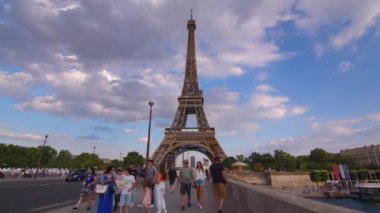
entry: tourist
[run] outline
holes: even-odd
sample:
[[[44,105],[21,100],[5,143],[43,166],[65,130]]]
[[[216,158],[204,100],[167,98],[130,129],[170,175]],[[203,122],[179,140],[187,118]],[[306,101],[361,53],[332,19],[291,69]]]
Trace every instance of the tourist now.
[[[136,189],[139,182],[139,173],[137,169],[135,167],[134,163],[130,163],[129,168],[131,169],[131,173],[130,174],[134,176],[135,180],[135,186],[133,190],[132,189],[131,207],[135,206],[134,205],[135,197],[135,189]]]
[[[164,198],[165,188],[165,183],[167,178],[165,168],[164,166],[161,166],[159,171],[157,173],[156,171],[155,192],[156,203],[157,209],[157,213],[162,213],[160,212],[167,213],[166,207],[166,203]]]
[[[87,201],[88,203],[87,210],[90,210],[91,208],[92,198],[92,194],[94,190],[97,179],[94,167],[90,167],[88,170],[88,173],[83,182],[83,188],[82,188],[80,193],[80,197],[77,203],[73,209],[73,211],[78,211],[78,209],[80,206],[83,200],[83,198],[87,196]]]
[[[144,180],[144,185],[143,183],[144,189],[144,191],[142,204],[144,208],[145,208],[147,213],[150,213],[151,206],[152,190],[152,182],[149,180]]]
[[[181,198],[182,202],[181,211],[183,211],[185,210],[185,206],[187,203],[188,207],[191,207],[191,201],[190,203],[191,197],[191,193],[192,183],[194,182],[194,178],[193,171],[189,166],[189,164],[188,160],[184,160],[183,163],[183,168],[182,166],[179,170],[180,172],[179,176],[180,190]]]
[[[123,175],[121,179],[121,181],[116,181],[117,186],[121,189],[121,193],[119,207],[119,213],[122,213],[124,208],[125,209],[125,213],[128,213],[129,207],[131,207],[132,203],[132,192],[135,187],[135,179],[133,175],[131,175],[132,170],[129,168],[127,169],[125,169]]]
[[[175,168],[173,168],[175,167],[171,165],[169,169],[168,173],[170,188],[171,193],[173,193],[175,188],[175,181],[177,177],[177,173]]]
[[[100,213],[111,213],[112,211],[112,200],[114,192],[115,192],[114,187],[114,181],[113,176],[112,167],[108,167],[105,171],[103,175],[101,176],[99,181],[102,185],[106,185],[107,187],[106,191],[107,192],[98,194],[98,205],[97,212]]]
[[[147,181],[151,182],[151,191],[153,192],[155,181],[156,172],[156,168],[153,165],[153,160],[149,160],[145,169],[145,173],[144,182]],[[154,206],[154,194],[152,194],[151,199],[151,208],[155,207]]]
[[[119,187],[115,187],[114,202],[114,204],[113,211],[117,211],[119,204],[121,193],[121,187],[117,186]],[[117,183],[118,181],[122,181],[123,176],[123,172],[122,169],[117,169],[116,175],[116,179],[115,182]]]
[[[198,161],[196,166],[195,173],[195,180],[197,199],[197,204],[201,210],[202,208],[203,210],[204,202],[204,196],[205,178],[206,178],[202,163],[199,161]]]
[[[210,166],[210,171],[212,179],[213,186],[215,198],[217,203],[218,213],[222,213],[222,208],[227,195],[225,184],[227,183],[226,180],[225,168],[221,162],[219,157],[215,157],[214,159],[214,163]]]

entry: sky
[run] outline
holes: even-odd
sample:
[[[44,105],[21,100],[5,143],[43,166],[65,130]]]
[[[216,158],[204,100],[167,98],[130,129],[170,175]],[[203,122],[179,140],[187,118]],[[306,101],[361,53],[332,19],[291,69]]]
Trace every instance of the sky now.
[[[252,152],[267,153],[279,149],[294,155],[305,155],[315,148],[322,148],[329,152],[338,152],[345,149],[380,143],[380,1],[376,0],[326,0],[312,1],[284,0],[280,1],[268,0],[243,1],[209,0],[115,0],[111,1],[95,0],[30,0],[26,1],[0,0],[0,143],[12,144],[31,147],[43,145],[44,135],[48,135],[47,144],[57,150],[66,149],[75,154],[94,151],[102,158],[116,159],[134,150],[145,156],[148,129],[149,101],[154,101],[152,118],[151,155],[164,137],[164,128],[170,127],[178,105],[177,99],[181,92],[185,69],[187,38],[187,22],[192,8],[197,27],[195,33],[199,84],[205,99],[204,106],[209,125],[215,128],[217,139],[228,156],[242,155],[249,156]]]

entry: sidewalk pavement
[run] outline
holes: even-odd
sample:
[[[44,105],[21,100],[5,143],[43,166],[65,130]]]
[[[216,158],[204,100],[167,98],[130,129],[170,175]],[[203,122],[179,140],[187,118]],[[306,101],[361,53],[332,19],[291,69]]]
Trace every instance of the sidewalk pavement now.
[[[0,178],[0,183],[5,182],[9,182],[26,181],[34,181],[39,180],[37,181],[46,180],[64,180],[65,177],[37,177],[36,179],[32,178]]]
[[[186,205],[186,209],[184,211],[180,211],[181,205],[181,199],[179,191],[177,187],[174,193],[170,192],[168,183],[166,186],[166,191],[164,196],[166,201],[167,211],[170,213],[178,213],[182,212],[187,213],[197,213],[201,212],[206,213],[212,212],[211,213],[217,212],[216,204],[212,190],[212,184],[207,183],[205,187],[205,202],[204,209],[201,210],[197,205],[196,198],[196,190],[192,188],[191,195],[191,208]],[[54,205],[38,208],[39,212],[58,213],[64,213],[73,212],[72,208],[75,204],[76,201],[72,201],[71,204],[68,200],[66,206],[57,208],[60,204],[54,204],[58,206],[54,206]],[[138,208],[136,204],[141,203],[142,198],[143,194],[143,190],[141,189],[135,191],[134,194],[135,205],[131,208],[129,208],[129,212],[133,213],[134,212],[140,212],[142,213],[147,211],[142,208]],[[96,200],[92,206],[91,211],[86,210],[87,204],[86,202],[81,205],[78,212],[83,212],[92,213],[96,212]],[[156,207],[151,209],[152,213],[156,212]]]

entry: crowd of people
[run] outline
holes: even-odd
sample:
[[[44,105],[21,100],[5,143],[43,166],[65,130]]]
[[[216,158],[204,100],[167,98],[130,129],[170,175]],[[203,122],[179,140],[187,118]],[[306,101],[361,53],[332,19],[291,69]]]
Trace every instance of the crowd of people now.
[[[202,163],[198,161],[195,168],[190,168],[188,160],[183,160],[183,166],[177,169],[169,166],[168,170],[164,167],[155,168],[153,160],[149,160],[144,168],[140,170],[136,169],[132,163],[128,168],[123,168],[114,169],[111,167],[97,175],[93,167],[89,168],[88,172],[83,184],[77,204],[73,207],[73,211],[78,211],[83,201],[87,198],[87,210],[92,209],[92,201],[93,196],[97,196],[95,208],[97,213],[110,213],[115,211],[128,213],[130,209],[134,206],[145,209],[147,213],[154,211],[157,213],[167,213],[165,197],[165,192],[168,191],[173,194],[178,186],[181,197],[179,201],[179,207],[178,211],[182,211],[192,206],[191,199],[192,188],[196,189],[196,195],[197,207],[202,210],[206,204],[204,200],[204,191],[205,185],[208,179],[208,173],[204,169]],[[220,161],[219,157],[215,157],[213,164],[209,167],[212,180],[213,189],[217,205],[217,212],[221,213],[226,196],[227,196],[225,170],[223,165]],[[135,192],[136,188],[141,188],[143,191],[143,197],[136,197]],[[170,187],[166,190],[166,183],[168,180]]]
[[[32,168],[17,168],[4,167],[0,168],[0,178],[31,178],[35,176],[36,172],[38,172],[38,177],[64,177],[69,173],[69,169],[59,168],[46,168],[42,169]]]

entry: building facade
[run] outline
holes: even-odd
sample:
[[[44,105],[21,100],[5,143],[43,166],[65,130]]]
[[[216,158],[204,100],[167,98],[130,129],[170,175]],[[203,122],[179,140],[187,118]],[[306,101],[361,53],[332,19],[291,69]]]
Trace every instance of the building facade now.
[[[376,144],[378,145],[372,145],[361,147],[350,149],[341,150],[339,154],[344,155],[351,157],[354,161],[356,165],[360,166],[375,165],[379,166],[380,164],[380,144]]]

